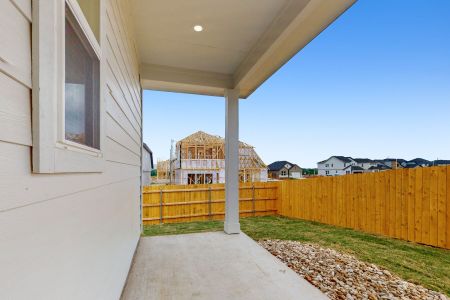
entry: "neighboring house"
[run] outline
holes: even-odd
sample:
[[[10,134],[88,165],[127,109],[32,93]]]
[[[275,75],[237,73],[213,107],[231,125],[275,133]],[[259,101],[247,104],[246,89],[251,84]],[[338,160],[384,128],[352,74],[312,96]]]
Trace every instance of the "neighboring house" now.
[[[420,158],[416,158],[402,164],[402,166],[407,168],[418,167],[428,167],[433,165],[433,163],[432,162],[425,159]]]
[[[141,233],[141,193],[143,89],[224,97],[225,116],[217,116],[217,122],[225,119],[225,143],[227,148],[225,195],[226,206],[224,232],[239,233],[239,99],[248,97],[275,72],[353,4],[354,0],[343,0],[325,4],[320,1],[202,1],[200,6],[197,1],[117,0],[1,0],[0,5],[0,141],[0,283],[0,299],[120,299]],[[201,125],[211,121],[187,116],[184,121]],[[187,99],[192,106],[211,114],[201,103]],[[206,30],[197,32],[192,27],[202,22]],[[148,129],[156,131],[165,124],[152,124]],[[167,123],[175,124],[168,106]]]
[[[411,161],[408,161],[403,163],[402,162],[401,167],[406,169],[413,168],[419,168],[423,167],[415,162]]]
[[[384,171],[391,170],[391,167],[388,166],[384,164],[380,163],[375,166],[372,166],[365,172],[372,173]]]
[[[348,174],[365,173],[377,172],[401,168],[410,168],[427,167],[441,165],[450,165],[450,160],[442,160],[430,161],[420,158],[418,158],[408,161],[404,159],[396,158],[376,159],[374,160],[366,158],[355,158],[343,156],[333,156],[326,160],[318,163],[318,171],[320,176],[336,176]]]
[[[336,176],[348,174],[350,173],[345,173],[350,170],[345,170],[348,166],[352,166],[357,164],[357,162],[350,157],[340,156],[333,156],[328,159],[320,162],[318,162],[318,175],[321,176]]]
[[[302,170],[298,165],[291,163],[287,161],[277,161],[268,165],[269,178],[274,179],[297,179],[302,178]]]
[[[385,159],[387,160],[374,160],[366,158],[355,158],[344,156],[333,156],[328,159],[324,161],[318,162],[318,170],[319,176],[338,176],[342,175],[364,173],[387,170],[392,168],[390,166],[385,164],[384,161],[392,165],[396,164],[395,160]]]
[[[153,159],[153,154],[152,152],[146,143],[143,143],[142,162],[142,185],[150,185],[151,183],[151,173],[154,168]]]
[[[202,184],[225,183],[225,141],[222,137],[213,135],[199,131],[181,140],[176,143],[176,157],[171,162],[170,166],[172,177],[170,181],[176,184]],[[268,178],[267,167],[256,152],[254,147],[243,142],[239,142],[239,180],[242,182],[265,182]]]
[[[395,169],[402,168],[402,164],[406,163],[407,162],[405,159],[397,158],[385,158],[387,159],[379,160],[375,160],[377,161],[391,168],[391,169]]]
[[[450,165],[450,160],[437,160],[433,161],[433,166],[441,166]]]
[[[353,159],[356,163],[356,165],[364,169],[365,170],[367,170],[378,165],[380,163],[377,161],[366,158],[355,158]]]
[[[347,175],[348,174],[360,174],[365,173],[365,169],[357,165],[350,165],[345,168],[344,168],[343,172]]]

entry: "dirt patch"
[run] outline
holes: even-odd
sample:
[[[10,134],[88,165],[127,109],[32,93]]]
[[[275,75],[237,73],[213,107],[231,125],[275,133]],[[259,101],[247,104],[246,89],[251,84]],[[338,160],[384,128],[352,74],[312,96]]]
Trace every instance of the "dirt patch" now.
[[[327,295],[331,299],[423,299],[449,300],[446,296],[418,285],[408,282],[375,265],[366,263],[359,260],[353,256],[341,253],[332,249],[323,248],[316,245],[306,244],[292,241],[270,240],[262,240],[258,242],[266,249],[289,266],[292,269]]]

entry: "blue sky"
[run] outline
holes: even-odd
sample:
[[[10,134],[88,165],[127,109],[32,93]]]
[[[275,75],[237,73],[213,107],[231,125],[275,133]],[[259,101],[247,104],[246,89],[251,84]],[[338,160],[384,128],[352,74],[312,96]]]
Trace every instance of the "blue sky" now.
[[[254,146],[266,164],[279,160],[287,160],[305,167],[316,167],[316,162],[334,155],[375,158],[396,157],[411,159],[416,157],[450,159],[450,0],[360,0],[267,81],[247,99],[240,101],[240,139]],[[168,159],[171,139],[178,140],[198,130],[224,136],[224,112],[225,104],[223,98],[150,91],[144,91],[144,141],[152,148],[155,158]]]

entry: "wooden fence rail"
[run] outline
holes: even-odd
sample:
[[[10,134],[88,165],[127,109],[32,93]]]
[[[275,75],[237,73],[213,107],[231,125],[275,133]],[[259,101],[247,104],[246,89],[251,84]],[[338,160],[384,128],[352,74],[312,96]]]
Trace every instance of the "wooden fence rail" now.
[[[225,189],[223,184],[217,184],[213,185],[180,185],[154,186],[144,187],[143,196],[143,221],[146,225],[151,224],[183,222],[205,220],[223,220],[225,212]],[[275,214],[277,209],[276,206],[278,183],[255,183],[253,184],[241,184],[239,193],[240,213],[240,217]]]
[[[450,249],[450,166],[425,168],[403,169],[377,173],[359,174],[334,177],[322,177],[305,180],[293,181],[285,181],[281,183],[278,204],[278,214],[285,216],[315,221],[338,226],[351,228],[363,231],[420,243]]]
[[[327,224],[351,228],[363,231],[420,243],[450,249],[450,166],[394,170],[385,172],[329,177],[321,177],[302,180],[296,180],[277,182],[240,184],[240,217],[278,214],[289,217],[315,221]],[[151,224],[208,220],[220,220],[224,218],[225,197],[223,183],[213,185],[178,185],[145,187],[143,193],[143,224]]]

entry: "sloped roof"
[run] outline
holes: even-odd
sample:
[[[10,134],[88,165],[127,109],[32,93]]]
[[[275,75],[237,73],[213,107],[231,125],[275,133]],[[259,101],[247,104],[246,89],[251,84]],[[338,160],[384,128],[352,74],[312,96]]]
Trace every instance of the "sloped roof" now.
[[[143,143],[143,148],[148,152],[152,154],[152,150],[150,149],[146,143]]]
[[[288,161],[277,161],[275,162],[274,162],[268,165],[269,172],[270,171],[278,171],[284,167],[285,165],[289,163],[290,164]]]
[[[392,162],[396,161],[401,164],[402,163],[406,162],[406,160],[405,159],[397,158],[386,158],[383,160],[381,161],[388,162]]]
[[[318,162],[320,165],[320,163],[324,163],[334,157],[335,158],[336,158],[346,163],[352,162],[353,159],[351,157],[339,156],[331,156],[331,157],[325,160]]]
[[[356,166],[350,166],[351,170],[354,171],[363,171],[364,169],[362,167]]]
[[[239,158],[239,168],[242,169],[253,169],[262,168],[264,169],[268,167],[265,164],[256,152],[253,147],[250,147],[246,146],[242,147],[240,145]]]
[[[425,159],[421,158],[416,158],[409,161],[411,164],[411,162],[415,163],[419,165],[426,164],[428,165],[432,163],[431,162]]]
[[[371,170],[386,170],[391,169],[390,167],[384,164],[377,164],[377,166],[372,166],[368,169]]]
[[[239,141],[239,159],[240,169],[257,168],[265,168],[267,167],[259,156],[254,149],[254,147],[244,142]],[[177,146],[182,144],[201,145],[225,145],[225,139],[217,135],[212,135],[202,131],[198,131],[194,133],[177,142]]]
[[[420,167],[422,166],[413,161],[409,161],[409,162],[402,163],[401,165],[405,168],[413,168]]]
[[[433,165],[450,165],[450,160],[435,160],[433,163]]]
[[[353,171],[354,170],[364,170],[364,168],[354,165],[350,165],[344,168],[344,170],[345,170],[349,169]]]
[[[368,163],[373,162],[373,160],[366,158],[353,158],[355,159],[352,159],[358,163]]]
[[[202,131],[198,131],[188,136],[177,142],[177,145],[181,143],[186,143],[196,145],[211,144],[222,144],[224,143],[224,139],[220,136],[214,135],[209,134]]]
[[[212,135],[202,131],[198,131],[178,141],[177,144],[178,146],[180,143],[187,144],[197,145],[218,144],[223,144],[225,143],[225,139],[220,136],[216,135]],[[253,148],[253,146],[241,141],[239,141],[239,145],[240,147],[244,147]]]
[[[291,165],[291,167],[290,169],[296,166],[300,168],[297,164],[292,163],[288,161],[277,161],[268,165],[269,172],[270,171],[278,171],[282,169],[287,164]]]

